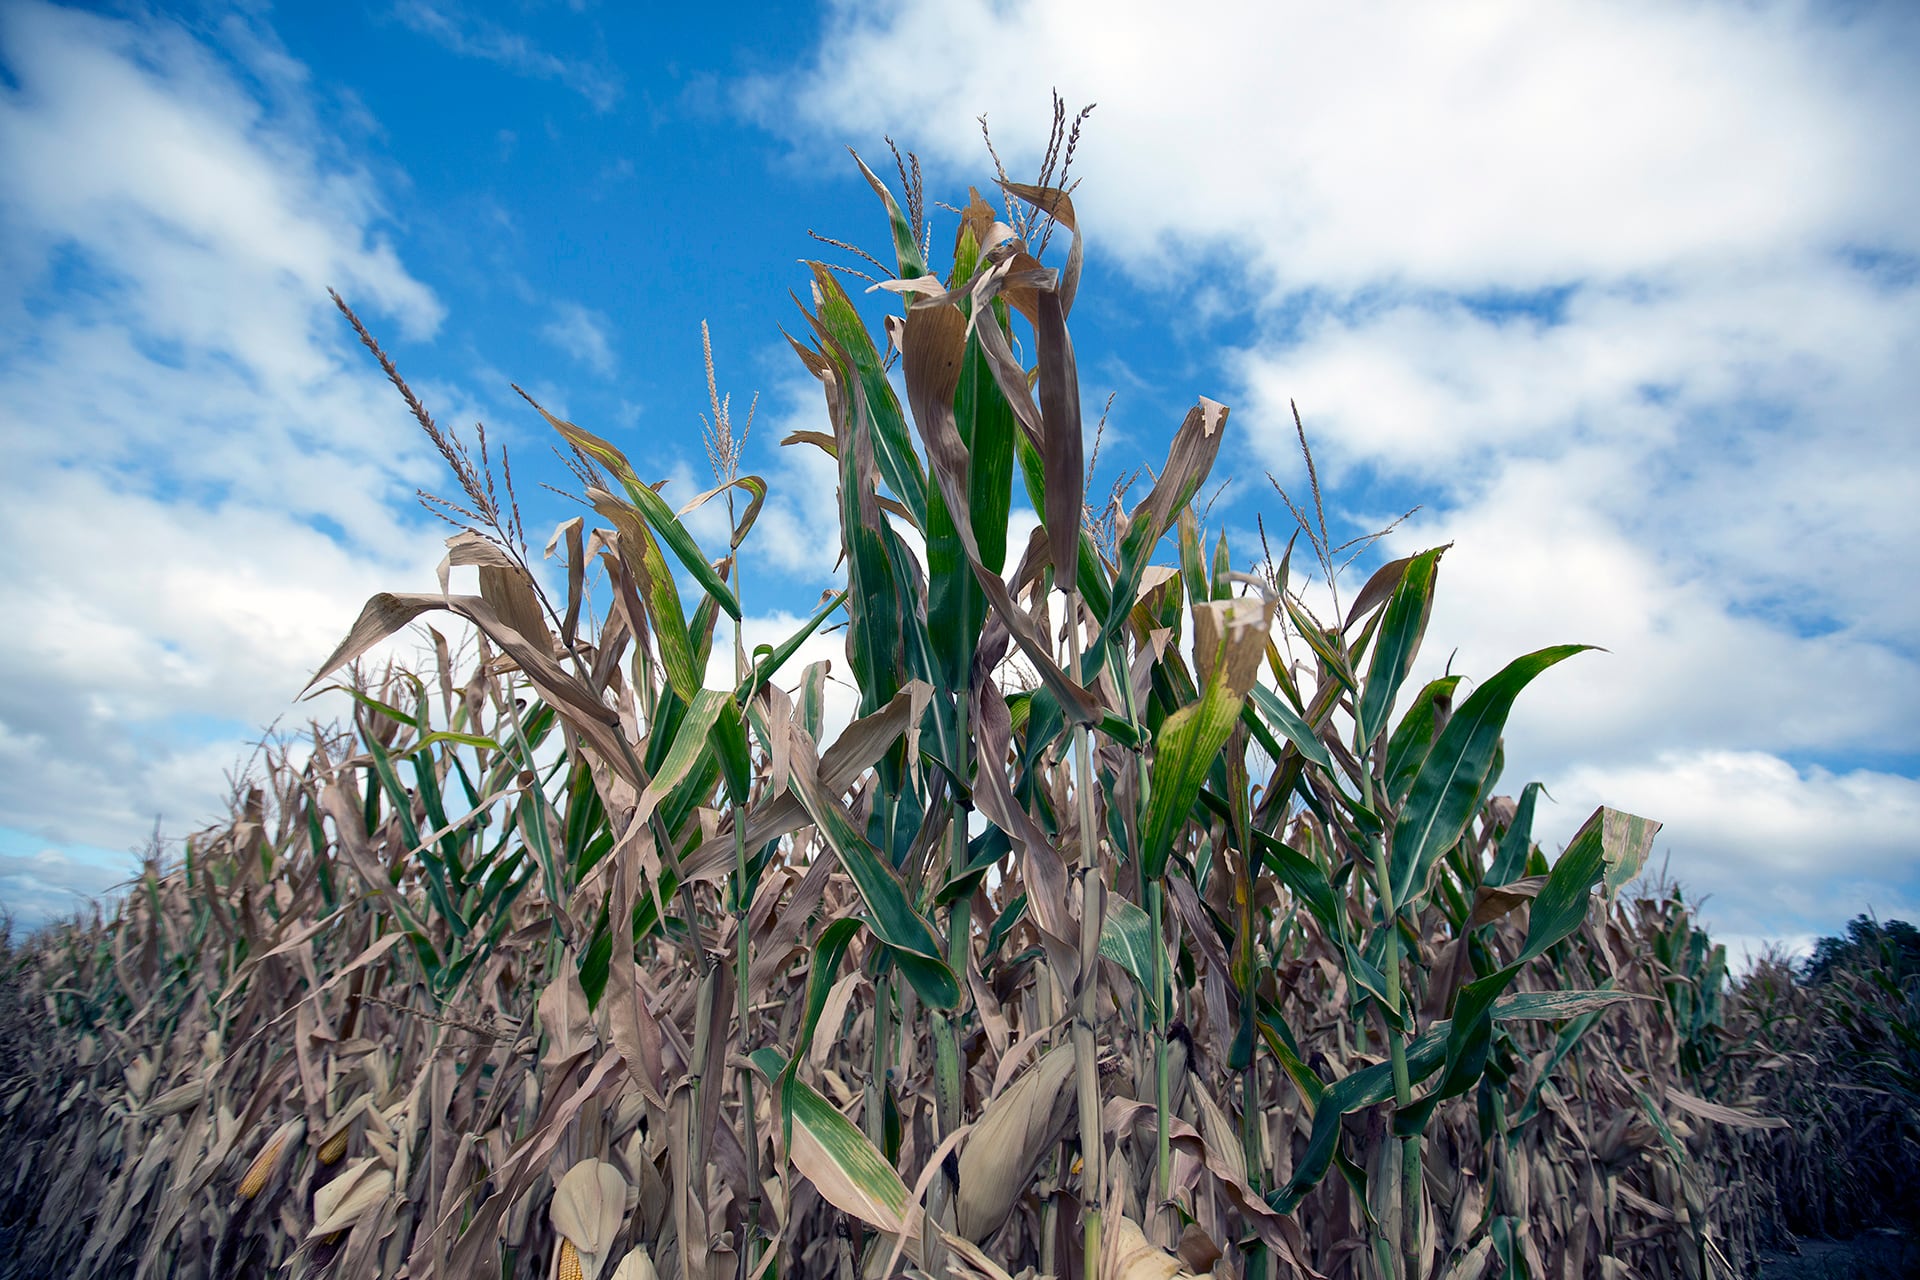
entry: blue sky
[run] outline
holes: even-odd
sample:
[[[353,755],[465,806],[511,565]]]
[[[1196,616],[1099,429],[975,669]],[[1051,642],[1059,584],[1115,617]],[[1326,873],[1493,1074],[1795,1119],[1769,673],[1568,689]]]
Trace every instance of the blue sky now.
[[[878,248],[885,229],[844,148],[882,166],[886,133],[924,157],[929,198],[957,202],[992,176],[975,118],[985,111],[1016,177],[1036,167],[1052,89],[1096,109],[1075,167],[1090,259],[1073,325],[1087,399],[1116,395],[1102,470],[1158,461],[1178,415],[1202,393],[1235,407],[1211,523],[1249,554],[1256,513],[1285,525],[1265,473],[1300,483],[1287,401],[1299,401],[1345,533],[1423,505],[1383,551],[1452,542],[1423,664],[1487,675],[1515,653],[1569,639],[1605,645],[1531,689],[1509,732],[1509,780],[1548,783],[1542,834],[1563,839],[1599,799],[1665,820],[1659,849],[1735,947],[1838,930],[1857,911],[1920,918],[1920,594],[1913,550],[1920,516],[1920,18],[1904,3],[1218,4],[1170,26],[1152,4],[828,4],[646,14],[596,3],[67,8],[4,0],[0,0],[0,566],[0,903],[29,925],[115,883],[158,818],[173,838],[215,819],[261,725],[305,719],[290,699],[372,590],[429,585],[442,532],[411,503],[415,486],[445,487],[437,460],[329,306],[330,285],[357,305],[440,419],[509,443],[535,541],[570,511],[544,493],[546,437],[507,382],[619,442],[684,500],[703,486],[700,321],[710,322],[723,390],[760,399],[747,461],[775,490],[746,562],[750,636],[774,636],[832,581],[831,472],[777,440],[820,419],[817,393],[780,340],[817,231]]]

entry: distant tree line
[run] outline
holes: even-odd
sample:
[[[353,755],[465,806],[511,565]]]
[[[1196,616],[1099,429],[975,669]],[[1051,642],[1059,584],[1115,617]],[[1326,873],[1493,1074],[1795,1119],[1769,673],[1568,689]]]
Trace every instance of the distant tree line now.
[[[1838,971],[1869,965],[1887,971],[1899,984],[1920,973],[1920,932],[1910,923],[1900,920],[1882,922],[1863,914],[1855,917],[1847,927],[1845,935],[1822,937],[1802,964],[1800,977],[1809,984],[1826,982]]]

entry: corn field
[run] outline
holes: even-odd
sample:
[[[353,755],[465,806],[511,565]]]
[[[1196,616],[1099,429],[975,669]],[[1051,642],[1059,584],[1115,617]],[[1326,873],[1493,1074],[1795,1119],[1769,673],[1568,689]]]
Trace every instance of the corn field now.
[[[111,917],[47,932],[7,953],[0,1275],[734,1278],[869,1277],[1717,1277],[1749,1274],[1871,1096],[1889,1169],[1916,1167],[1912,1076],[1853,1095],[1795,1095],[1818,1019],[1777,971],[1739,986],[1681,898],[1638,880],[1659,824],[1603,807],[1556,856],[1530,839],[1538,782],[1503,790],[1502,726],[1534,680],[1578,679],[1578,643],[1517,656],[1502,669],[1411,685],[1447,547],[1427,549],[1347,583],[1314,480],[1283,549],[1231,548],[1198,509],[1232,419],[1227,406],[1197,397],[1145,491],[1092,504],[1071,320],[1085,253],[1067,178],[1076,131],[1061,114],[1040,180],[971,191],[937,269],[917,163],[901,165],[897,193],[866,167],[892,242],[877,288],[895,309],[871,328],[833,266],[816,263],[788,341],[822,389],[825,428],[783,442],[833,458],[846,581],[786,643],[713,654],[750,597],[740,566],[768,485],[739,469],[744,431],[709,376],[714,487],[676,511],[616,444],[548,414],[585,506],[534,553],[503,465],[440,428],[350,309],[342,309],[454,472],[447,566],[477,569],[478,595],[424,589],[375,595],[310,685],[351,691],[352,722],[269,742],[226,819],[149,865]],[[411,668],[362,662],[375,645],[420,623],[435,652]],[[685,521],[707,502],[727,509],[728,545],[700,547]],[[1858,995],[1895,1022],[1912,1015],[1912,986]],[[796,664],[809,636],[844,633],[844,660]],[[1042,523],[1023,545],[1008,534],[1017,485]],[[828,683],[858,692],[852,723],[830,733]],[[1825,1105],[1826,1137],[1786,1122]]]

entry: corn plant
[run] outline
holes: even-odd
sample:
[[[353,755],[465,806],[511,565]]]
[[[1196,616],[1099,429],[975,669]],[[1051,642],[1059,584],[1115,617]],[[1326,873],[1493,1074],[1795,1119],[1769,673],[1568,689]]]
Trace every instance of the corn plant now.
[[[1717,1250],[1747,1257],[1755,1202],[1712,1181],[1778,1130],[1746,1104],[1752,1061],[1713,1048],[1729,999],[1676,909],[1626,896],[1656,824],[1602,808],[1555,858],[1530,840],[1538,785],[1498,797],[1502,728],[1519,694],[1581,646],[1525,654],[1471,688],[1455,674],[1412,688],[1445,547],[1383,565],[1347,600],[1317,488],[1284,555],[1236,558],[1199,501],[1230,427],[1227,407],[1197,396],[1145,494],[1092,512],[1072,317],[1086,255],[1069,176],[1079,125],[1060,109],[1039,180],[968,191],[938,270],[917,161],[901,160],[897,193],[862,163],[892,244],[866,315],[834,265],[815,263],[789,342],[822,391],[824,423],[784,442],[833,458],[846,581],[784,642],[713,656],[721,621],[749,613],[740,558],[765,498],[707,358],[711,489],[675,508],[614,442],[529,404],[557,436],[586,510],[554,531],[551,595],[524,534],[506,460],[441,429],[361,323],[344,310],[456,477],[446,569],[474,569],[479,590],[376,594],[314,679],[353,695],[352,725],[274,747],[228,822],[193,837],[182,866],[152,865],[114,919],[43,941],[22,980],[61,1034],[6,1106],[64,1172],[35,1206],[103,1188],[77,1257],[100,1273],[616,1277],[1153,1276],[1704,1275]],[[449,613],[472,630],[411,669],[367,665],[377,643]],[[728,546],[701,548],[684,518],[705,502],[727,504]],[[793,668],[800,646],[825,627],[844,629],[845,660]],[[823,692],[833,678],[857,691],[853,722],[830,737]],[[1018,492],[1042,521],[1024,545],[1009,536]]]

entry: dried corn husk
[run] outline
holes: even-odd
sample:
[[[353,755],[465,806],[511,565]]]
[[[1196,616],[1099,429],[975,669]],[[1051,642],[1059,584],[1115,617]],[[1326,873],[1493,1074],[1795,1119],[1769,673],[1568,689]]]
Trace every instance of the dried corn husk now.
[[[1018,1198],[1027,1190],[1039,1161],[1057,1140],[1073,1113],[1073,1093],[1066,1087],[1075,1069],[1071,1048],[1063,1044],[1050,1051],[989,1104],[960,1154],[956,1223],[960,1234],[978,1244],[995,1232],[1006,1220]]]
[[[658,1273],[649,1254],[645,1248],[635,1247],[626,1254],[612,1273],[611,1280],[658,1280]]]
[[[363,1158],[348,1163],[339,1175],[318,1190],[314,1197],[314,1224],[308,1233],[308,1239],[322,1238],[350,1228],[370,1209],[384,1201],[394,1186],[393,1172],[375,1158]]]
[[[590,1159],[577,1162],[561,1179],[550,1206],[549,1217],[556,1231],[577,1250],[579,1272],[583,1280],[595,1280],[606,1261],[606,1254],[626,1218],[628,1183],[617,1167],[605,1161]]]
[[[1124,1215],[1114,1215],[1106,1225],[1104,1257],[1100,1272],[1101,1280],[1198,1280],[1193,1273],[1185,1270],[1181,1259],[1160,1249],[1149,1241],[1138,1224]]]

